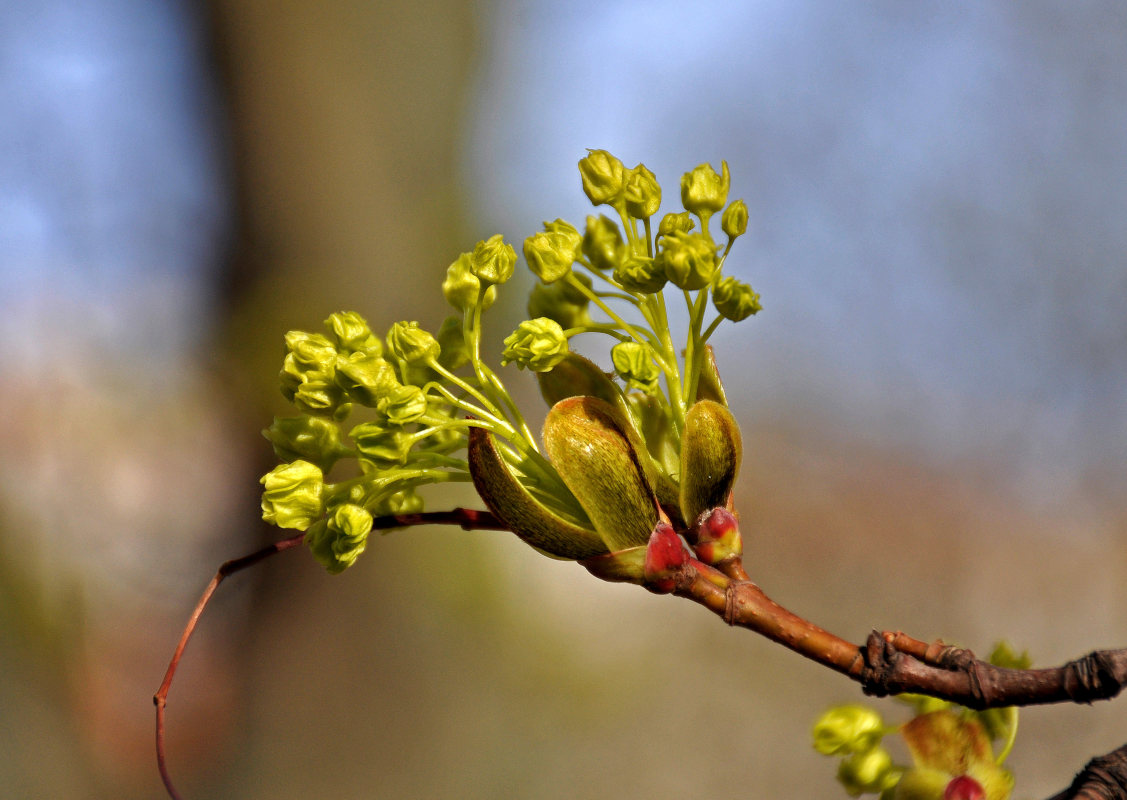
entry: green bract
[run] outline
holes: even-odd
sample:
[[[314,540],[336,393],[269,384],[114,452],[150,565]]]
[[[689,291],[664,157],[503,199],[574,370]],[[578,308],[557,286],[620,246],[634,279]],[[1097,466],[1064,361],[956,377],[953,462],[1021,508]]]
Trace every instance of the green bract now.
[[[642,164],[628,170],[609,152],[593,149],[579,164],[584,191],[595,206],[608,206],[607,214],[588,216],[582,231],[558,218],[524,240],[522,248],[529,270],[538,277],[527,299],[528,318],[506,338],[499,359],[483,352],[485,313],[513,273],[518,252],[498,234],[479,242],[448,265],[440,290],[457,313],[436,329],[406,321],[394,323],[381,344],[362,315],[345,310],[331,314],[322,332],[288,332],[280,379],[283,393],[300,415],[280,418],[264,432],[283,464],[263,478],[263,517],[276,525],[307,530],[306,542],[325,568],[336,573],[356,561],[372,528],[395,527],[393,516],[422,510],[421,486],[446,482],[471,482],[494,516],[526,542],[552,556],[580,560],[607,580],[644,580],[643,549],[657,521],[665,519],[685,537],[699,516],[701,548],[719,561],[740,546],[727,505],[740,460],[739,430],[729,411],[708,342],[720,322],[753,314],[751,287],[721,273],[733,240],[746,226],[746,208],[739,200],[729,206],[722,225],[730,240],[722,253],[708,230],[707,218],[726,203],[729,179],[703,164],[681,180],[683,208],[665,213],[655,232],[649,220],[660,213],[662,190],[656,176]],[[534,433],[491,362],[533,371],[550,409],[541,439]],[[571,338],[602,339],[602,356],[589,359],[571,352]],[[674,335],[666,303],[672,300],[688,309],[688,331]]]

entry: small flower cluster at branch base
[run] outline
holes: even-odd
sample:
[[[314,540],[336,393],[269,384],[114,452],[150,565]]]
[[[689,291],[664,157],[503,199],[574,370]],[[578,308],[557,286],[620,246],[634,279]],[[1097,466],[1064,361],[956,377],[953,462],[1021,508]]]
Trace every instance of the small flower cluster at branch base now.
[[[818,719],[813,728],[813,747],[821,754],[840,758],[837,778],[851,797],[869,793],[880,795],[881,800],[1009,800],[1014,784],[1013,775],[1002,766],[1013,747],[1017,729],[1017,708],[1006,708],[977,711],[922,695],[901,695],[897,699],[914,707],[915,716],[905,724],[889,728],[878,712],[865,706],[849,705],[831,708]],[[1005,642],[996,645],[989,662],[1006,668],[1027,669],[1030,665],[1028,654],[1015,655]],[[910,766],[896,765],[881,741],[889,734],[901,735],[914,761]],[[995,757],[992,742],[1002,741],[1002,751]]]
[[[515,271],[518,250],[495,234],[452,261],[440,289],[455,311],[434,334],[413,320],[394,323],[380,338],[355,311],[330,314],[323,332],[288,332],[280,387],[299,415],[279,418],[263,432],[283,463],[263,478],[263,518],[279,526],[304,530],[312,554],[333,573],[350,566],[363,551],[376,517],[422,510],[418,487],[446,481],[471,481],[492,512],[522,538],[548,554],[581,560],[647,544],[659,510],[681,536],[689,533],[701,511],[727,503],[739,460],[738,428],[729,412],[708,342],[721,321],[739,321],[760,311],[759,296],[746,284],[722,272],[733,242],[748,229],[748,210],[743,200],[728,203],[729,171],[702,164],[681,177],[681,210],[667,213],[652,227],[663,197],[656,175],[642,164],[629,168],[608,152],[594,149],[578,163],[583,189],[592,203],[613,213],[589,216],[582,230],[562,219],[547,222],[520,247],[529,270],[539,279],[528,297],[528,317],[505,340],[499,362],[535,373],[551,410],[542,443],[530,430],[514,400],[482,354],[483,316]],[[580,335],[607,336],[611,373],[570,351],[570,339]],[[667,316],[667,287],[685,303],[690,321],[684,339],[675,343]],[[724,245],[714,240],[709,220],[720,214]],[[711,484],[684,474],[704,464]],[[706,544],[719,555],[738,546]]]

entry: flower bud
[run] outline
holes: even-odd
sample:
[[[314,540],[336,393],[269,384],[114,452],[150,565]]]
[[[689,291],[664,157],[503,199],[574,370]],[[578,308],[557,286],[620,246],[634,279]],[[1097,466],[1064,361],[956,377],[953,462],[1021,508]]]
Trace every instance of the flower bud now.
[[[348,311],[332,313],[325,321],[325,325],[333,332],[338,351],[345,354],[357,351],[362,351],[378,357],[382,354],[382,346],[379,340],[372,332],[366,320],[359,313]]]
[[[816,721],[813,730],[813,745],[815,750],[824,755],[839,755],[867,751],[879,744],[883,736],[883,721],[879,713],[872,709],[861,705],[844,705],[829,709]]]
[[[725,160],[722,164],[722,174],[718,175],[710,164],[701,164],[689,172],[684,174],[681,181],[681,197],[684,208],[703,219],[723,209],[729,189],[730,177],[728,167]]]
[[[394,369],[384,358],[364,352],[354,352],[346,358],[339,358],[336,367],[336,383],[355,402],[368,407],[375,407],[386,394],[400,385]]]
[[[951,775],[940,769],[918,766],[914,766],[903,773],[895,788],[892,797],[896,800],[944,800],[944,794],[947,786],[951,780]]]
[[[388,496],[386,500],[381,506],[381,513],[398,514],[415,514],[424,511],[424,500],[413,487],[408,487]]]
[[[613,280],[627,291],[643,294],[655,294],[661,291],[668,279],[664,268],[654,258],[633,254],[625,258],[622,262],[613,272]]]
[[[275,417],[273,424],[261,432],[271,443],[278,458],[286,462],[301,460],[317,465],[323,472],[327,472],[343,453],[338,426],[331,421],[307,415],[285,418]]]
[[[455,317],[448,317],[443,322],[436,336],[440,346],[438,361],[441,366],[450,371],[456,370],[467,362],[470,357],[470,351],[465,341],[462,319]]]
[[[944,789],[943,800],[986,800],[986,795],[984,789],[976,780],[968,775],[961,775],[951,780]]]
[[[729,238],[733,240],[746,232],[748,223],[748,210],[745,202],[741,199],[729,205],[725,210],[722,216],[722,229]]]
[[[592,322],[588,311],[589,301],[587,297],[577,290],[567,281],[558,281],[552,284],[535,284],[530,292],[527,310],[530,318],[545,317],[554,320],[565,330],[587,326]],[[589,288],[592,280],[586,275],[575,273],[574,277]]]
[[[285,339],[288,355],[292,356],[294,365],[302,372],[326,371],[330,370],[337,353],[333,343],[326,337],[320,334],[315,334],[296,330],[285,333]]]
[[[328,373],[307,373],[291,399],[300,411],[320,416],[342,417],[348,413],[349,404],[343,404],[344,392],[335,381],[335,371]]]
[[[617,224],[605,215],[587,216],[585,231],[582,244],[582,252],[595,268],[605,271],[613,270],[623,259],[626,249]]]
[[[379,410],[384,414],[391,425],[402,426],[416,421],[426,413],[428,404],[427,396],[418,386],[407,385],[394,388],[381,401]]]
[[[605,150],[588,150],[588,155],[578,162],[584,191],[593,205],[614,205],[622,199],[626,171],[621,161]]]
[[[840,763],[837,775],[838,780],[850,795],[855,797],[865,793],[879,793],[895,784],[899,774],[894,766],[890,754],[881,746],[866,751],[853,753]]]
[[[480,301],[483,309],[490,308],[496,297],[496,288],[490,285],[482,295],[481,282],[471,269],[472,253],[467,252],[460,255],[458,259],[448,267],[446,277],[442,285],[442,289],[445,299],[454,307],[462,311],[472,308]]]
[[[371,513],[361,506],[349,503],[341,505],[325,520],[308,530],[304,539],[316,559],[320,563],[332,574],[338,574],[353,564],[364,551],[373,521]]]
[[[572,265],[581,253],[583,238],[575,228],[562,220],[558,219],[551,223],[544,222],[545,230],[529,237],[524,241],[523,253],[531,271],[545,283],[552,283],[567,275]]]
[[[688,211],[677,213],[666,213],[660,222],[658,228],[657,237],[667,236],[675,232],[683,232],[687,233],[693,229],[695,225]]]
[[[521,323],[515,331],[503,340],[505,346],[502,356],[502,365],[515,362],[519,368],[528,368],[535,372],[548,371],[568,354],[568,342],[563,329],[557,321],[544,317],[539,317]]]
[[[712,295],[713,304],[719,313],[727,319],[737,322],[757,313],[762,309],[759,296],[749,285],[729,276],[720,279],[713,288]]]
[[[349,435],[361,457],[361,467],[367,472],[369,468],[373,471],[381,471],[404,465],[413,441],[408,433],[397,427],[393,427],[374,421],[359,424],[350,431]]]
[[[279,376],[283,395],[292,402],[301,385],[308,380],[328,381],[332,379],[337,352],[331,341],[326,336],[300,331],[289,331],[285,336],[287,350]]]
[[[699,560],[712,566],[721,566],[727,563],[732,563],[743,555],[742,538],[735,515],[724,507],[717,507],[702,513],[694,525],[693,531],[697,535],[693,546]]]
[[[291,463],[278,465],[259,481],[264,487],[261,503],[263,520],[278,527],[305,530],[322,515],[323,472],[316,465],[304,460],[298,460]]]
[[[703,234],[675,232],[662,239],[659,254],[656,260],[670,282],[684,290],[698,290],[708,285],[716,270],[716,250],[714,244]]]
[[[645,391],[653,391],[661,373],[658,367],[654,362],[650,349],[644,345],[633,341],[617,343],[611,350],[612,362],[618,375],[626,381],[629,388],[636,388]]]
[[[501,234],[496,234],[487,240],[478,242],[471,254],[469,267],[472,273],[485,285],[501,284],[509,280],[512,276],[517,258],[514,248],[503,241]]]
[[[394,324],[389,330],[387,337],[388,352],[393,358],[410,365],[424,365],[437,358],[440,352],[440,346],[436,339],[427,331],[419,327],[418,323],[414,321],[408,322],[402,321]]]
[[[647,545],[644,566],[644,575],[647,588],[656,593],[670,593],[676,588],[678,573],[688,561],[689,555],[681,539],[670,525],[664,522],[659,522],[652,532]]]
[[[637,164],[626,176],[624,187],[624,198],[626,210],[629,215],[638,219],[647,219],[654,215],[660,207],[661,199],[661,188],[652,172],[642,164]]]

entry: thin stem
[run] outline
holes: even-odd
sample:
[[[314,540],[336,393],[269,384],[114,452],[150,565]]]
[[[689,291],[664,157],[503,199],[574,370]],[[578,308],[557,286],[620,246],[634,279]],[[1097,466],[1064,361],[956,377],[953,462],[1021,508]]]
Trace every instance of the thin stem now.
[[[153,698],[156,709],[156,744],[158,768],[167,791],[174,800],[182,800],[173,784],[167,769],[164,734],[167,696],[184,651],[206,607],[219,585],[228,576],[254,565],[267,558],[299,545],[305,534],[300,533],[265,547],[248,555],[223,563],[207,586],[185,626],[161,684]]]
[[[270,557],[300,545],[305,534],[299,533],[268,545],[245,556],[224,562],[206,587],[183,630],[162,682],[153,698],[156,709],[156,748],[158,769],[167,792],[173,800],[182,800],[171,779],[167,766],[165,739],[165,712],[169,691],[183,655],[205,609],[221,583],[229,576],[246,569]],[[380,516],[373,519],[373,530],[429,524],[445,524],[458,525],[464,530],[508,530],[507,526],[488,511],[462,508],[446,511]]]

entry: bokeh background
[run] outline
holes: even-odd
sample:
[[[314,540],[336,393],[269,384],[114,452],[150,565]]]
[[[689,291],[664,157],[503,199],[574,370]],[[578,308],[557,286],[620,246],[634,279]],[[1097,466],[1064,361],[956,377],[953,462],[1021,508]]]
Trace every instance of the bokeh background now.
[[[738,494],[752,576],[785,605],[858,642],[875,626],[946,638],[985,652],[1002,636],[1046,665],[1127,641],[1127,314],[1127,8],[1117,2],[839,3],[822,0],[743,2],[354,2],[133,0],[0,2],[0,671],[0,793],[10,797],[147,798],[162,796],[153,756],[151,699],[188,611],[217,564],[279,536],[258,520],[257,479],[274,461],[259,431],[286,407],[274,384],[285,330],[316,327],[334,309],[358,309],[379,329],[405,317],[434,326],[446,315],[438,285],[455,255],[495,231],[518,243],[545,219],[589,214],[574,166],[589,146],[653,168],[672,208],[681,172],[726,158],[753,222],[725,268],[756,286],[766,311],[719,334],[715,343],[747,448]],[[510,536],[431,529],[387,535],[338,578],[295,550],[225,583],[189,651],[169,702],[170,770],[187,797],[308,798],[834,797],[833,764],[809,749],[809,723],[829,704],[859,699],[855,685],[680,601],[591,580],[581,568],[543,558]],[[1084,761],[1127,740],[1121,706],[1025,711],[1014,757],[1020,797],[1044,796],[1064,786]],[[491,312],[493,332],[503,336],[522,316],[523,274]],[[475,500],[455,491],[431,496],[432,509]]]

